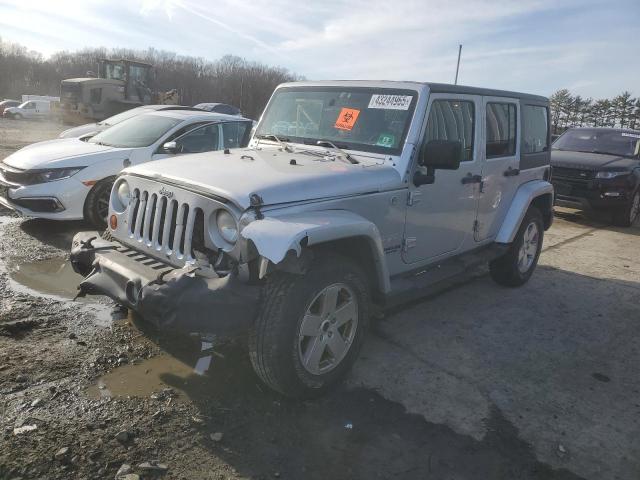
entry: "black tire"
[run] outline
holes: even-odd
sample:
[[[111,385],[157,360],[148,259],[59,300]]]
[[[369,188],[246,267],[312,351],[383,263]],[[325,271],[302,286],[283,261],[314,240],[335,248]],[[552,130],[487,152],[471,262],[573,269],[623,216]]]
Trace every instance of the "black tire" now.
[[[88,194],[84,206],[84,217],[86,221],[99,228],[102,229],[106,228],[109,204],[110,193],[116,177],[108,177],[96,183]]]
[[[344,377],[356,359],[367,332],[371,305],[370,292],[363,271],[350,259],[334,254],[318,254],[306,275],[299,275],[282,272],[273,272],[266,280],[260,314],[249,334],[249,350],[251,362],[258,376],[270,388],[284,395],[295,398],[307,398],[319,395]],[[349,330],[351,341],[344,343],[350,345],[344,351],[344,356],[339,360],[334,359],[334,367],[328,359],[331,370],[313,375],[301,360],[304,341],[321,341],[316,337],[307,337],[302,334],[303,318],[320,299],[323,291],[336,288],[336,284],[348,287],[340,291],[340,295],[347,291],[348,297],[357,300],[354,331]],[[328,339],[321,346],[320,359],[332,357]],[[326,338],[332,337],[327,331],[327,319],[319,314],[316,318],[325,318],[317,332]],[[347,334],[341,334],[337,339],[342,342]],[[315,342],[309,349],[316,349]]]
[[[640,205],[640,188],[634,192],[628,205],[621,209],[613,212],[612,217],[614,225],[622,227],[631,227],[640,213],[639,207]]]
[[[544,226],[542,214],[536,207],[530,207],[524,217],[514,240],[506,254],[490,262],[490,274],[494,281],[501,285],[512,287],[520,286],[526,283],[531,276],[537,264],[542,246],[544,234]],[[527,258],[521,266],[521,251],[525,242],[525,235],[527,235],[533,224],[537,230],[537,242],[534,249],[527,247],[524,251]],[[529,249],[530,255],[526,255],[526,249]],[[532,241],[526,245],[531,245]]]

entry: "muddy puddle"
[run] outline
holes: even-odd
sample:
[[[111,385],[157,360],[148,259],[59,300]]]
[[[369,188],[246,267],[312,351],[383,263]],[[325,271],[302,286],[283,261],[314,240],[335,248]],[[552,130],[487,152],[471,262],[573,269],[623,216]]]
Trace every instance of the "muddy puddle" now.
[[[82,280],[82,276],[74,272],[70,263],[65,255],[42,260],[12,264],[10,263],[8,267],[10,278],[20,286],[24,287],[27,290],[31,290],[43,294],[61,297],[67,299],[73,299],[77,292],[77,286]]]
[[[186,398],[186,394],[195,391],[210,391],[215,388],[215,382],[209,371],[213,364],[225,361],[225,355],[215,350],[212,342],[193,340],[187,342],[183,341],[179,347],[173,349],[173,354],[164,352],[156,356],[133,363],[120,366],[97,379],[95,383],[86,392],[88,396],[95,399],[107,397],[147,397],[153,395],[166,393],[167,389],[171,389],[171,395],[181,399]]]

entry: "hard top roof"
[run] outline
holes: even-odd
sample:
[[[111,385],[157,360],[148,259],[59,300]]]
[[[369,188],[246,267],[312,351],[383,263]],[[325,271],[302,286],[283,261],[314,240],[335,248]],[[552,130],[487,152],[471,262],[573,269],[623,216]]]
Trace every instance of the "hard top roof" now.
[[[378,80],[333,80],[331,81],[306,81],[285,83],[280,86],[285,87],[308,86],[342,86],[378,88],[412,89],[419,90],[426,87],[433,93],[453,93],[475,95],[516,98],[544,103],[548,103],[548,99],[542,96],[518,92],[500,90],[468,86],[428,82],[404,81]]]

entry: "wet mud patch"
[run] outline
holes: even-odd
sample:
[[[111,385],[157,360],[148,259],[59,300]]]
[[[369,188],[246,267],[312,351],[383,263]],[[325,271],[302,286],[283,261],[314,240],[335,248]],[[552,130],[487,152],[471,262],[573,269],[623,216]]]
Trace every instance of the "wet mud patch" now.
[[[82,281],[83,277],[73,271],[71,264],[66,256],[58,256],[48,259],[18,262],[9,262],[8,267],[9,277],[18,285],[14,285],[15,289],[24,293],[32,293],[49,295],[66,299],[73,299],[77,292],[77,286]]]

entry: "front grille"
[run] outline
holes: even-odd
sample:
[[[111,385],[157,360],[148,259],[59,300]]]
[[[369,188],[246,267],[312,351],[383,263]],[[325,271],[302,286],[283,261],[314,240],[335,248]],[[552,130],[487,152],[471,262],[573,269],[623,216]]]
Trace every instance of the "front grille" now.
[[[145,244],[147,248],[185,262],[193,261],[195,257],[195,251],[204,246],[204,215],[201,209],[197,207],[193,208],[187,203],[180,203],[175,199],[171,199],[159,194],[136,189],[133,193],[129,211],[129,217],[127,221],[129,237]]]
[[[559,178],[577,180],[583,180],[585,181],[593,179],[595,176],[595,171],[583,169],[562,167],[553,167],[552,174],[554,178]]]

